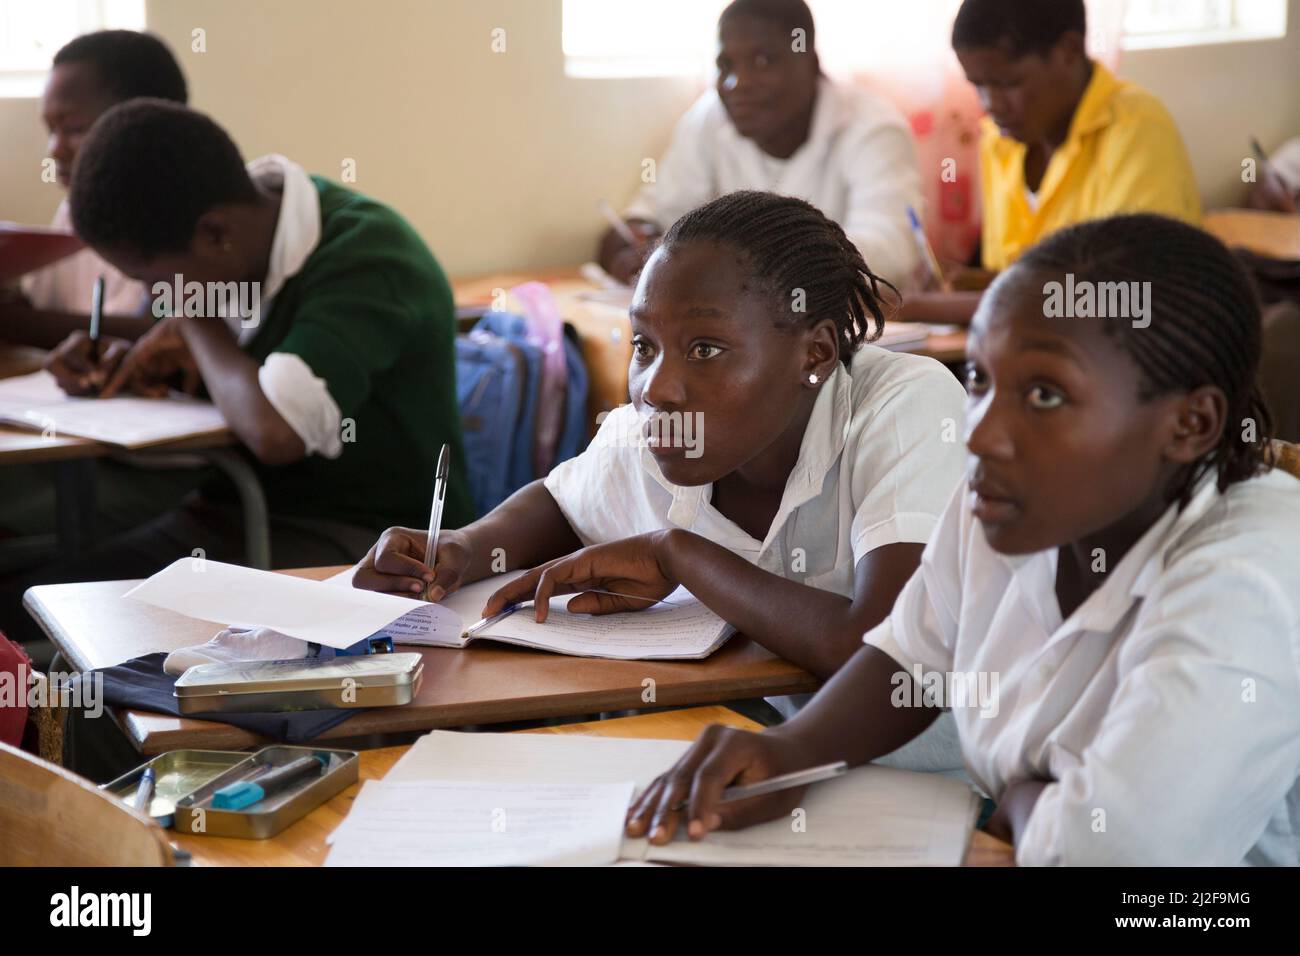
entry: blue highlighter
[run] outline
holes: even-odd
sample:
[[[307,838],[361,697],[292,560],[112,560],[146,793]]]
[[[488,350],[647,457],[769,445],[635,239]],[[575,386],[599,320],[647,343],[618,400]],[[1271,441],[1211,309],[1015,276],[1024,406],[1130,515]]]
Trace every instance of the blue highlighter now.
[[[215,792],[212,802],[213,809],[230,810],[241,810],[291,786],[300,780],[319,775],[327,767],[329,758],[320,754],[311,754],[294,760],[287,764],[259,775],[253,780],[244,779],[226,786]]]

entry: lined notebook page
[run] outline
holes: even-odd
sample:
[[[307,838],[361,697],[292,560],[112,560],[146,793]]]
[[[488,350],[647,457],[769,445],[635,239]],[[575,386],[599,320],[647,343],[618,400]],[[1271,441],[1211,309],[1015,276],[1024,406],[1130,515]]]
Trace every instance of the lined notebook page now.
[[[577,656],[633,660],[672,659],[696,659],[706,657],[731,631],[729,625],[682,587],[667,597],[672,604],[658,604],[639,611],[597,616],[569,613],[563,609],[571,595],[553,599],[547,621],[541,624],[535,621],[532,607],[526,607],[477,633],[476,638],[492,638]]]
[[[871,766],[856,768],[843,777],[810,786],[803,802],[803,817],[776,820],[746,830],[712,834],[697,844],[683,838],[666,847],[650,847],[645,840],[624,840],[621,855],[626,859],[718,865],[959,865],[965,857],[979,802],[967,785],[949,777]],[[690,742],[566,735],[433,732],[419,739],[386,776],[386,782],[450,779],[490,782],[532,782],[605,783],[632,780],[638,792],[686,752]]]
[[[714,832],[702,841],[677,840],[662,848],[637,840],[641,847],[625,846],[625,855],[656,861],[702,865],[881,866],[958,866],[963,861],[978,811],[978,800],[968,786],[955,778],[874,766],[852,768],[845,776],[811,786],[791,818],[775,820],[742,830]]]
[[[543,866],[612,864],[617,860],[625,814],[632,792],[633,783],[532,783],[465,781],[395,781],[366,782],[343,822],[331,836],[326,866]]]
[[[227,425],[219,410],[210,402],[177,394],[170,397],[157,399],[134,396],[120,396],[104,400],[69,396],[60,389],[52,375],[43,370],[28,375],[0,380],[0,420],[55,435],[79,437],[130,448],[136,448],[223,430]]]

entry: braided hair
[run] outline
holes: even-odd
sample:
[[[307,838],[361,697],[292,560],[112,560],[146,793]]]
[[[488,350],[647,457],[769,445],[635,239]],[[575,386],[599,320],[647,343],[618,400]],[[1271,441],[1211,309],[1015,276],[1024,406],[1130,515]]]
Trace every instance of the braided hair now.
[[[1224,391],[1228,404],[1225,428],[1215,448],[1176,478],[1170,497],[1185,505],[1202,476],[1214,470],[1219,492],[1272,466],[1270,415],[1256,382],[1261,350],[1261,310],[1247,271],[1222,243],[1208,233],[1177,220],[1153,214],[1135,214],[1087,222],[1059,231],[1027,251],[1012,268],[1042,274],[1073,273],[1076,282],[1150,282],[1150,323],[1144,328],[1127,321],[1107,321],[1103,328],[1136,363],[1143,378],[1139,401],[1213,384]],[[1254,442],[1245,441],[1241,430],[1249,420],[1255,424]]]
[[[861,254],[837,223],[803,200],[759,191],[736,191],[704,204],[680,217],[668,230],[660,243],[665,249],[695,241],[713,241],[736,249],[755,284],[775,301],[779,324],[810,327],[828,318],[836,324],[839,357],[847,368],[856,349],[880,336],[884,322],[880,286],[886,286],[897,296],[897,288],[871,271]]]

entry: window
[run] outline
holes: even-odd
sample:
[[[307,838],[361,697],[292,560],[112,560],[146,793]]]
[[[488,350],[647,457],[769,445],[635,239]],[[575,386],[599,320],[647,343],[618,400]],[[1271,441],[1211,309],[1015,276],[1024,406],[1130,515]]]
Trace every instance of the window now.
[[[713,62],[717,18],[727,0],[562,0],[562,38],[566,75],[578,77],[614,77],[703,75]],[[1282,37],[1286,35],[1286,0],[1126,0],[1090,0],[1092,44],[1102,35],[1119,36],[1119,15],[1123,12],[1122,48],[1135,49]],[[906,65],[917,51],[931,52],[936,44],[947,48],[946,32],[938,26],[954,13],[958,0],[808,0],[818,24],[817,45],[825,66],[832,72],[896,62]]]
[[[67,42],[79,34],[107,28],[143,30],[145,23],[144,0],[0,0],[0,97],[39,97],[54,54]]]
[[[1287,0],[1128,0],[1124,24],[1123,49],[1134,49],[1177,46],[1285,37],[1287,25]]]
[[[713,62],[717,19],[729,0],[655,0],[651,3],[633,0],[562,0],[562,41],[567,75],[581,77],[671,76],[697,74]]]

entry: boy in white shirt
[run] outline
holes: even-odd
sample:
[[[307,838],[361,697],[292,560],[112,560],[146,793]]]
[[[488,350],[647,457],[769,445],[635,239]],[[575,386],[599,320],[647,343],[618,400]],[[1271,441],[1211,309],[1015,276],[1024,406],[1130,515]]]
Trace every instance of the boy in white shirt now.
[[[720,15],[716,88],[705,93],[678,122],[669,149],[657,165],[654,181],[643,186],[625,212],[625,218],[648,242],[631,246],[612,229],[602,237],[597,260],[613,276],[627,282],[640,269],[654,238],[686,212],[716,197],[738,190],[761,190],[805,199],[842,226],[874,272],[902,289],[909,286],[920,256],[908,223],[907,208],[921,209],[920,183],[913,143],[904,119],[891,104],[867,90],[833,82],[822,73],[814,45],[815,34],[812,16],[803,0],[735,0]]]
[[[42,116],[49,133],[49,158],[54,161],[57,180],[66,190],[71,184],[75,160],[83,139],[100,115],[116,104],[133,98],[150,97],[184,104],[187,100],[187,84],[176,60],[166,46],[153,35],[124,30],[106,30],[79,36],[57,51],[42,100]],[[101,274],[105,280],[104,307],[106,333],[133,340],[149,328],[148,295],[142,284],[126,277],[87,247],[49,266],[24,276],[21,283],[22,300],[0,303],[0,340],[51,348],[76,329],[85,329],[95,282]],[[66,198],[54,213],[53,228],[74,232]]]
[[[869,762],[909,741],[951,703],[968,772],[999,804],[987,829],[1014,843],[1019,864],[1297,865],[1300,852],[1295,826],[1300,804],[1300,480],[1270,466],[1269,417],[1256,388],[1261,316],[1247,276],[1223,244],[1189,225],[1149,214],[1094,221],[1059,232],[1028,252],[991,287],[972,323],[968,367],[968,479],[954,495],[890,616],[865,635],[865,646],[795,719],[759,736],[712,727],[676,766],[656,781],[630,810],[628,832],[665,843],[684,821],[692,838],[786,814],[803,798],[799,789],[726,806],[717,802],[722,789],[744,773],[746,782],[833,760]],[[951,688],[991,687],[991,700],[958,699]],[[934,696],[916,693],[913,684],[944,689]]]

